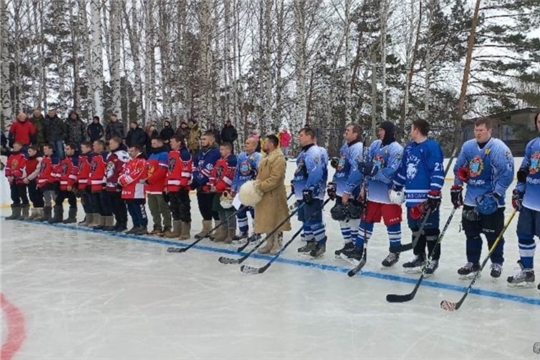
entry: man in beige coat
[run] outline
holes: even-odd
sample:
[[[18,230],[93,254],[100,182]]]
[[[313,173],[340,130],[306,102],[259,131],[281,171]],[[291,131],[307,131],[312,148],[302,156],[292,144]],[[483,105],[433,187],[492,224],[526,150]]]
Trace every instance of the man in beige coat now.
[[[268,135],[263,144],[263,150],[267,155],[260,160],[257,177],[254,185],[256,190],[262,194],[262,199],[255,207],[255,233],[261,234],[272,232],[283,220],[289,216],[287,201],[286,189],[284,183],[286,171],[286,161],[282,152],[279,148],[279,139],[274,135]],[[286,221],[273,236],[269,237],[265,245],[259,249],[260,253],[267,254],[265,253],[275,254],[280,250],[283,236],[283,231],[291,231],[291,226],[290,221]]]

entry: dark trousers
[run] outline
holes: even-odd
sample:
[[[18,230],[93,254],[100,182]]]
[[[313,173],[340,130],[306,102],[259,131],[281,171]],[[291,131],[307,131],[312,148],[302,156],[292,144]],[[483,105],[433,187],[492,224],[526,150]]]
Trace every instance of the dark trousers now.
[[[62,206],[63,203],[65,199],[68,199],[68,201],[70,208],[77,208],[77,203],[75,195],[73,191],[60,190],[57,194],[55,200],[55,205]]]
[[[189,189],[183,188],[177,192],[173,192],[169,193],[170,203],[170,208],[173,220],[187,222],[191,222],[191,210],[189,193]]]
[[[105,214],[104,216],[114,216],[117,223],[125,225],[127,224],[127,212],[126,205],[125,201],[121,197],[121,192],[111,191],[103,191],[101,195],[101,200],[103,209]]]
[[[92,202],[91,201],[91,192],[87,186],[84,190],[79,190],[81,201],[84,211],[86,214],[91,213],[95,213]]]
[[[29,196],[34,208],[40,208],[44,207],[44,201],[43,194],[40,188],[37,187],[37,181],[33,180],[29,182],[28,187],[28,192]]]
[[[214,195],[214,193],[205,193],[199,190],[197,192],[197,199],[200,212],[204,220],[208,221],[213,219],[215,220],[219,220],[219,215],[216,211],[212,211],[212,207]]]
[[[22,183],[20,184],[15,184],[15,180],[10,186],[11,194],[11,198],[13,202],[13,205],[19,206],[20,205],[28,205],[29,203],[28,197],[27,194],[27,185]]]
[[[467,262],[479,263],[482,249],[482,241],[480,234],[484,233],[490,250],[501,232],[504,226],[504,208],[499,208],[495,213],[488,215],[483,215],[476,212],[475,208],[468,206],[464,206],[462,214],[462,224],[466,237],[466,244]],[[504,238],[501,238],[490,257],[492,263],[503,264],[504,260],[503,254],[504,244]]]
[[[106,216],[103,212],[103,208],[101,200],[101,193],[103,192],[92,192],[89,194],[89,198],[92,210],[96,213],[102,216]]]
[[[132,219],[134,227],[148,227],[148,219],[145,207],[145,199],[126,199],[127,208]]]

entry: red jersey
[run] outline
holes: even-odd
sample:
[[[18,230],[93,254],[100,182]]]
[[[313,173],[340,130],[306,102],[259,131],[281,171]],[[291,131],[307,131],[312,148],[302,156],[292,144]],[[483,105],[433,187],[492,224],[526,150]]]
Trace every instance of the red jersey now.
[[[38,187],[42,188],[49,184],[53,184],[56,181],[54,173],[54,168],[58,162],[56,158],[52,158],[49,156],[44,156],[40,164],[40,172],[37,179]]]
[[[81,154],[79,157],[79,164],[78,185],[78,189],[80,190],[84,190],[88,184],[88,180],[90,175],[90,163],[94,154],[90,152],[86,154]]]
[[[191,154],[187,148],[183,148],[179,151],[173,150],[169,152],[168,159],[168,167],[167,180],[166,184],[168,192],[178,192],[182,188],[190,186],[192,181],[192,175],[193,163]]]
[[[129,162],[129,157],[128,153],[124,150],[117,150],[108,154],[106,162],[106,190],[112,192],[120,192],[121,190],[117,188],[118,179],[124,169],[125,163]]]
[[[231,190],[231,186],[234,178],[237,163],[237,159],[235,155],[231,154],[230,155],[217,161],[210,175],[208,184],[205,186],[214,186],[219,194],[220,193]]]
[[[25,167],[26,165],[26,155],[22,152],[18,152],[16,153],[12,153],[8,158],[5,170],[5,176],[14,178],[10,184],[14,183],[17,184],[22,184],[23,177],[26,177]]]
[[[58,174],[57,176],[59,180],[60,184],[60,190],[64,191],[68,191],[68,187],[73,187],[77,181],[78,171],[79,171],[78,164],[78,158],[74,156],[68,157],[67,155],[59,164],[56,168],[58,169]]]
[[[25,169],[26,173],[26,177],[31,181],[36,179],[39,173],[39,171],[38,166],[41,160],[42,159],[36,156],[35,156],[33,157],[29,157],[26,161]]]
[[[124,171],[119,177],[118,182],[123,188],[122,191],[122,199],[145,199],[145,194],[144,189],[145,185],[145,181],[148,175],[148,163],[141,153],[135,158],[130,160],[125,166]]]
[[[161,151],[152,153],[149,157],[148,162],[148,177],[146,183],[145,189],[146,193],[157,194],[163,193],[166,183],[168,168],[168,153],[162,148]]]
[[[98,154],[94,155],[90,164],[90,172],[88,180],[91,188],[91,192],[101,192],[104,188],[106,176],[106,164],[105,160],[106,154]]]

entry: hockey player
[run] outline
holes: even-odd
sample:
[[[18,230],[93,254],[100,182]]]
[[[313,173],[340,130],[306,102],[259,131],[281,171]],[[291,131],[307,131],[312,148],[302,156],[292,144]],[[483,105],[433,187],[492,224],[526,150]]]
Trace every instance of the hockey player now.
[[[298,218],[303,223],[304,235],[307,243],[297,250],[301,255],[308,255],[313,259],[321,257],[326,252],[326,242],[325,227],[322,216],[322,205],[325,194],[326,183],[327,179],[327,154],[325,149],[321,148],[315,144],[315,134],[312,128],[303,128],[299,134],[299,141],[302,147],[302,150],[297,159],[297,166],[292,183],[298,204],[298,206],[305,204],[298,210]]]
[[[346,126],[344,136],[345,144],[340,148],[340,158],[332,158],[331,165],[336,171],[333,178],[333,182],[329,184],[327,191],[328,195],[331,199],[335,199],[335,205],[331,211],[333,219],[339,221],[341,231],[344,241],[344,248],[335,251],[335,254],[338,258],[342,252],[354,248],[354,241],[356,238],[359,220],[356,218],[352,219],[347,216],[348,213],[347,208],[350,196],[352,195],[353,199],[357,198],[360,188],[359,183],[352,183],[351,176],[357,168],[358,161],[362,159],[363,153],[363,145],[360,141],[362,129],[358,124],[350,124]]]
[[[49,144],[45,144],[43,147],[43,156],[40,165],[40,171],[37,180],[38,186],[43,195],[44,200],[43,215],[35,219],[37,221],[48,221],[51,219],[52,211],[52,202],[56,197],[55,184],[56,180],[54,176],[54,168],[59,162],[58,158],[53,153],[53,146]]]
[[[81,151],[79,158],[79,172],[77,185],[78,189],[77,196],[81,198],[81,202],[85,213],[85,219],[77,224],[81,226],[87,226],[93,222],[94,213],[90,199],[91,191],[89,183],[90,165],[93,156],[92,147],[92,143],[88,141],[82,143],[80,147]]]
[[[540,203],[538,202],[540,191],[540,136],[538,136],[526,145],[525,154],[520,167],[517,173],[517,178],[518,182],[513,192],[512,201],[513,207],[520,212],[517,225],[517,232],[520,257],[519,264],[522,270],[516,274],[506,279],[510,286],[534,286],[535,278],[533,267],[536,246],[534,236],[540,237]],[[538,132],[540,132],[540,114],[536,114],[535,125]],[[540,283],[537,288],[540,290]]]
[[[220,146],[220,153],[221,157],[216,163],[209,177],[208,184],[203,186],[203,191],[214,194],[212,210],[218,212],[220,222],[226,222],[217,229],[214,240],[217,242],[224,242],[228,244],[232,243],[233,238],[236,233],[236,220],[234,216],[231,216],[235,211],[231,201],[225,206],[221,203],[221,198],[224,193],[230,193],[232,184],[235,174],[237,163],[237,158],[232,152],[232,144],[224,141]]]
[[[356,246],[360,249],[356,251],[355,260],[362,256],[365,242],[369,240],[373,232],[374,224],[383,220],[386,227],[389,240],[389,254],[382,262],[383,267],[390,267],[399,261],[399,253],[394,249],[401,245],[401,230],[402,212],[401,205],[392,203],[389,197],[390,190],[401,163],[404,148],[395,140],[395,125],[388,120],[379,125],[377,134],[379,139],[373,142],[369,148],[366,161],[361,161],[358,165],[358,170],[367,180],[367,189],[362,189],[361,198],[367,196],[367,205],[357,233]],[[346,257],[349,255],[346,251],[342,256]]]
[[[193,181],[192,188],[197,189],[197,199],[200,212],[202,216],[202,231],[196,234],[195,237],[197,239],[205,237],[212,228],[212,218],[217,226],[219,216],[217,212],[212,211],[212,206],[214,195],[213,193],[203,191],[202,187],[208,183],[210,174],[216,163],[221,157],[218,145],[215,142],[214,132],[208,131],[201,137],[201,148],[197,153],[194,160],[193,177]]]
[[[32,144],[28,149],[28,155],[25,166],[26,177],[22,180],[28,187],[29,196],[33,206],[31,210],[30,216],[25,218],[25,220],[33,220],[43,216],[43,205],[44,207],[43,195],[37,185],[37,180],[40,170],[40,165],[42,158],[38,155],[39,151],[38,147]]]
[[[27,185],[23,180],[26,176],[25,168],[26,162],[26,156],[23,150],[23,146],[20,142],[16,141],[13,144],[13,150],[11,154],[8,158],[5,170],[5,175],[10,185],[11,198],[13,202],[11,206],[12,214],[4,219],[8,220],[21,220],[28,216],[29,202],[27,194]]]
[[[191,215],[190,198],[189,194],[192,180],[193,163],[191,153],[187,147],[186,140],[177,135],[170,137],[170,142],[171,150],[168,155],[168,171],[166,183],[166,188],[170,201],[170,208],[173,220],[173,231],[164,235],[169,238],[178,238],[181,240],[186,240],[190,238],[191,222]]]
[[[122,142],[121,138],[114,136],[109,141],[109,152],[106,158],[105,188],[101,193],[102,214],[104,217],[103,226],[103,230],[107,231],[124,232],[127,228],[127,213],[126,204],[122,197],[122,188],[118,182],[119,176],[123,173],[125,165],[130,159],[126,147]]]
[[[395,178],[390,199],[397,203],[397,194],[405,187],[405,199],[407,210],[408,225],[412,232],[413,240],[420,230],[421,225],[425,219],[423,230],[413,250],[415,259],[402,265],[407,271],[415,271],[420,270],[426,259],[425,249],[427,244],[428,254],[433,256],[431,261],[426,270],[426,275],[432,275],[438,267],[440,256],[440,245],[436,246],[440,232],[439,228],[440,216],[441,190],[444,184],[443,155],[442,149],[436,141],[428,139],[429,129],[429,122],[419,119],[412,122],[410,136],[412,140],[404,149],[401,165]]]
[[[238,156],[238,164],[237,168],[231,189],[233,198],[237,194],[240,188],[244,183],[257,177],[258,165],[262,156],[260,153],[255,151],[258,143],[254,138],[247,138],[244,144],[244,152],[241,152]],[[248,240],[249,227],[248,222],[248,211],[251,215],[252,219],[254,219],[254,211],[253,207],[244,207],[238,211],[236,217],[237,217],[240,234],[234,236],[232,241]],[[253,238],[249,239],[254,241],[258,238],[257,234],[253,234]]]
[[[500,140],[492,137],[492,123],[490,119],[484,118],[476,121],[474,130],[475,138],[465,142],[457,159],[454,168],[455,180],[451,191],[452,201],[455,207],[463,203],[462,224],[466,239],[466,246],[467,264],[458,270],[458,274],[464,277],[470,277],[480,270],[480,260],[482,245],[481,233],[485,234],[490,250],[504,226],[505,194],[513,180],[514,168],[514,160],[508,147]],[[491,276],[498,279],[502,272],[504,239],[501,239],[491,255]],[[462,201],[462,183],[467,183],[467,189],[464,201]]]
[[[74,186],[77,181],[78,171],[78,156],[75,155],[77,149],[75,143],[67,143],[64,150],[65,156],[63,160],[56,166],[56,171],[60,186],[55,198],[54,217],[48,223],[58,223],[62,222],[67,223],[75,223],[77,220],[77,202],[74,191]],[[69,210],[68,218],[64,221],[63,218],[63,201],[68,198]]]
[[[92,209],[96,212],[90,216],[94,221],[87,226],[96,229],[103,229],[105,219],[104,217],[106,213],[104,211],[101,197],[105,187],[106,169],[106,159],[108,154],[105,151],[105,143],[101,140],[97,140],[93,142],[93,152],[94,154],[91,161],[90,166],[89,182],[91,194],[90,199]]]
[[[167,177],[168,165],[168,152],[164,146],[163,139],[156,137],[151,140],[151,151],[148,159],[149,171],[145,189],[147,196],[148,204],[153,220],[153,229],[150,235],[157,235],[170,234],[171,230],[171,212],[163,194]]]

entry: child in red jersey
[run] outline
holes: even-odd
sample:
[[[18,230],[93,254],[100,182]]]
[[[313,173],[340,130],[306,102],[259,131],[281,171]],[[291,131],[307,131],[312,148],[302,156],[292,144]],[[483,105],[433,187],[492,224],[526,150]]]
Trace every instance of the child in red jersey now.
[[[11,206],[12,214],[5,219],[8,220],[21,220],[28,216],[29,202],[27,194],[27,185],[22,181],[26,176],[25,170],[26,160],[26,156],[22,149],[23,145],[16,140],[13,144],[13,151],[8,158],[5,170],[5,174],[10,185],[11,197],[13,202]]]

